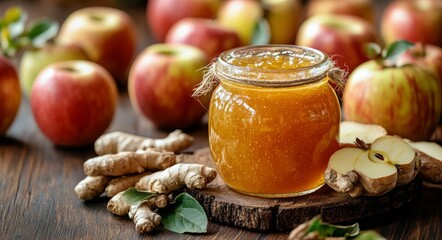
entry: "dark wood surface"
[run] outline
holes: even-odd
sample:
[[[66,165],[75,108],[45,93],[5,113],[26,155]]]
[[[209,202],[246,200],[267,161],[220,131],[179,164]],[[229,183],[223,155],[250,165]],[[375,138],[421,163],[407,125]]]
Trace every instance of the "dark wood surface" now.
[[[35,122],[30,111],[28,98],[24,97],[18,114],[6,136],[0,140],[0,239],[173,239],[287,239],[288,231],[279,232],[275,231],[266,232],[252,231],[234,227],[229,227],[210,220],[207,234],[176,234],[163,230],[150,234],[141,235],[136,232],[133,224],[129,219],[112,215],[106,209],[107,197],[89,202],[82,202],[75,195],[73,188],[84,176],[82,165],[85,160],[95,155],[92,148],[72,149],[55,147],[42,135]],[[442,188],[421,187],[416,199],[409,204],[385,214],[360,221],[362,229],[375,229],[389,239],[442,239]],[[130,104],[127,94],[123,91],[120,95],[118,109],[109,131],[119,130],[151,137],[164,137],[168,133],[154,128],[149,122],[135,113]],[[48,0],[41,3],[34,1],[0,0],[1,14],[10,5],[20,5],[28,11],[30,19],[46,16],[62,21],[73,10],[80,6],[55,6]],[[140,30],[139,50],[153,42],[149,35],[145,21],[144,8],[123,7],[134,17]],[[187,132],[195,137],[196,142],[188,151],[193,151],[207,146],[207,125],[203,125]]]
[[[346,194],[339,193],[333,190],[326,185],[315,192],[310,194],[293,198],[270,199],[247,196],[236,192],[230,189],[218,175],[205,189],[199,190],[186,190],[191,194],[201,203],[210,219],[231,226],[239,227],[254,230],[266,231],[270,230],[289,231],[298,225],[320,214],[323,221],[336,224],[356,222],[370,218],[375,218],[400,208],[415,200],[418,194],[420,186],[420,180],[416,179],[408,184],[394,189],[386,194],[378,197],[362,197],[353,198]],[[196,151],[192,157],[186,158],[191,160],[208,166],[215,167],[213,160],[210,154],[210,149],[207,147]]]

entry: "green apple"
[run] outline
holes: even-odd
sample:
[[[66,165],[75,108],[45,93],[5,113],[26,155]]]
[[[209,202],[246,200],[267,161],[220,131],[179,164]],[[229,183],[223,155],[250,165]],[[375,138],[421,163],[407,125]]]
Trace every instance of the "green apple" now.
[[[263,17],[264,12],[261,6],[259,1],[249,0],[232,0],[223,2],[218,12],[217,19],[223,27],[224,26],[230,28],[238,33],[239,36],[243,45],[250,45],[253,41],[253,37],[255,33],[257,27],[259,23]]]
[[[29,96],[34,81],[36,77],[41,70],[48,65],[52,63],[68,60],[87,60],[88,58],[86,54],[83,49],[77,46],[73,45],[67,45],[47,44],[39,49],[34,49],[26,51],[23,55],[20,61],[19,72],[20,78],[20,82],[25,94]]]
[[[301,23],[302,6],[299,0],[262,0],[262,4],[265,12],[265,18],[267,19],[270,29],[270,43],[277,44],[293,44],[296,38],[296,34]]]
[[[396,135],[416,141],[425,140],[429,140],[436,127],[441,114],[442,106],[441,85],[436,75],[431,71],[415,65],[406,65],[398,67],[394,66],[385,66],[384,61],[379,60],[371,60],[361,65],[351,73],[345,87],[343,95],[343,110],[345,120],[353,121],[363,123],[380,125],[385,128],[388,134]]]

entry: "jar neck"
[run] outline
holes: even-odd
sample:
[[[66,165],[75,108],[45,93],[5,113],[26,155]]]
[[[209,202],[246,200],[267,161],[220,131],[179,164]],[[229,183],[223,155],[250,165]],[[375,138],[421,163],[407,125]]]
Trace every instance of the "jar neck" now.
[[[327,55],[320,51],[305,47],[289,45],[266,45],[262,46],[249,46],[230,50],[220,55],[213,67],[214,75],[221,81],[228,81],[256,86],[277,88],[282,87],[288,87],[314,83],[326,78],[329,71],[332,67],[332,63],[329,59]]]

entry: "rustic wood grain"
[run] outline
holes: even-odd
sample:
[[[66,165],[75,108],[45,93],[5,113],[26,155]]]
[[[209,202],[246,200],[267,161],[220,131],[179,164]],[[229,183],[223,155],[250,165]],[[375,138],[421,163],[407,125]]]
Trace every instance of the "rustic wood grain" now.
[[[221,178],[217,176],[218,177],[203,190],[188,190],[196,199],[200,201],[211,219],[218,222],[232,226],[261,231],[270,230],[289,230],[317,215],[321,215],[323,220],[330,223],[334,223],[355,222],[365,218],[389,212],[399,208],[416,198],[420,184],[417,179],[409,184],[394,189],[385,195],[377,197],[364,197],[352,198],[345,194],[335,192],[331,188],[324,186],[314,193],[298,197],[278,199],[269,199],[243,195],[228,188]],[[209,148],[204,148],[195,153],[196,157],[192,160],[199,163],[214,167]]]
[[[247,230],[237,227],[230,227],[210,220],[207,234],[177,234],[162,230],[149,234],[137,234],[132,223],[128,218],[115,216],[106,211],[106,204],[109,199],[104,197],[93,201],[83,202],[76,197],[73,189],[78,182],[85,177],[82,167],[83,161],[95,155],[92,148],[70,149],[55,147],[44,137],[37,127],[30,111],[28,97],[23,97],[22,104],[16,119],[4,138],[0,138],[0,239],[119,239],[262,239],[286,239],[289,231],[257,231]],[[366,218],[360,221],[361,229],[375,229],[388,239],[423,239],[438,240],[442,239],[442,189],[424,187],[420,188],[416,199],[407,205],[380,216]],[[150,137],[165,137],[168,132],[156,129],[146,120],[138,116],[131,107],[126,93],[122,91],[114,120],[108,131],[119,130]],[[28,11],[30,19],[46,16],[62,22],[72,10],[76,9],[75,5],[61,8],[47,4],[41,4],[37,1],[9,0],[0,0],[0,14],[9,6],[18,5]],[[125,8],[137,23],[140,39],[138,49],[139,51],[153,42],[146,25],[144,8],[134,9]],[[187,151],[193,151],[207,146],[207,127],[203,124],[198,128],[186,131],[195,137],[196,143]],[[378,0],[377,5],[386,3]],[[256,225],[264,224],[256,221]]]

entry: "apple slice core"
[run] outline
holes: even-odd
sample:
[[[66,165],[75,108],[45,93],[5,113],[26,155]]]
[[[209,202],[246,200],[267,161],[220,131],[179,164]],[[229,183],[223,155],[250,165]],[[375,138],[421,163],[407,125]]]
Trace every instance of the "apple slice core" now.
[[[381,162],[375,162],[370,159],[369,155],[369,151],[365,151],[361,154],[360,154],[355,162],[355,169],[357,172],[362,174],[372,179],[376,179],[383,178],[395,175],[397,174],[397,170],[395,166],[393,165]]]

